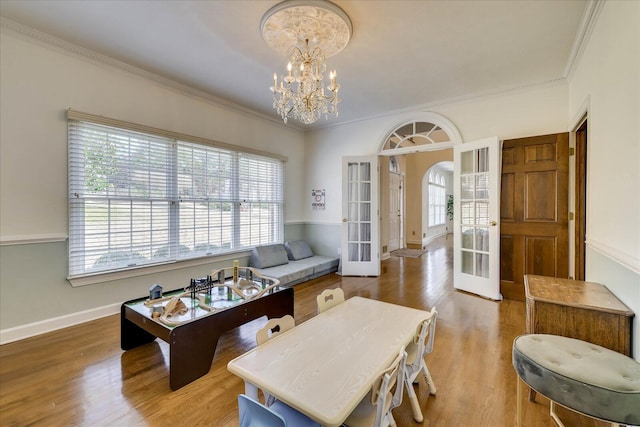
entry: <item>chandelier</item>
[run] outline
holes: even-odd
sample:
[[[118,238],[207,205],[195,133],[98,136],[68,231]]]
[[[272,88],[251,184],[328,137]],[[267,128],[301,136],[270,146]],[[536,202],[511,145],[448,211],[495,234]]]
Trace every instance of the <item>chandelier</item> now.
[[[331,70],[328,77],[325,81],[326,64],[325,59],[343,50],[349,42],[352,30],[351,21],[344,11],[335,4],[325,0],[314,1],[290,0],[278,4],[267,11],[261,22],[261,33],[267,45],[288,59],[287,72],[279,77],[275,72],[273,76],[273,106],[285,122],[291,117],[305,124],[313,123],[323,116],[338,116],[338,105],[341,100],[338,96],[340,86],[337,82],[337,74],[335,70]]]

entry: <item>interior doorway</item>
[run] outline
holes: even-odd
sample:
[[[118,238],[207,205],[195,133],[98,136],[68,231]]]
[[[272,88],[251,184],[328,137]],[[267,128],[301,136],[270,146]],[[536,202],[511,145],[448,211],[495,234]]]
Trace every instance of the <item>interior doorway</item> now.
[[[434,113],[420,113],[420,118],[402,123],[386,136],[379,151],[381,177],[380,211],[382,216],[380,223],[380,241],[381,259],[389,257],[392,251],[405,248],[420,249],[432,238],[452,230],[448,221],[435,233],[430,233],[428,221],[429,198],[423,196],[423,179],[428,170],[434,165],[440,163],[446,170],[453,160],[453,146],[462,143],[462,139],[455,126],[444,117]],[[444,205],[445,218],[448,218]]]

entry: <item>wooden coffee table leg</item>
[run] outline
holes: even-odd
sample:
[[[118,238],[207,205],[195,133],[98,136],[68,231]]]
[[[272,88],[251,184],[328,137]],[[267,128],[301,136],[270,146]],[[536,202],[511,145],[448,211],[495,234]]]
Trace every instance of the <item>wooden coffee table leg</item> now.
[[[177,329],[171,334],[170,353],[170,389],[176,390],[205,375],[209,372],[215,352],[220,334],[215,330],[202,328],[196,323],[186,328],[182,327]]]

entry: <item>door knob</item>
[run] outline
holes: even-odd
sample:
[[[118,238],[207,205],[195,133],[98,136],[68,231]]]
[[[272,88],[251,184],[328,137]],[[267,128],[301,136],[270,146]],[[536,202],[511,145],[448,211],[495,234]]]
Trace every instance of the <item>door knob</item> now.
[[[343,218],[342,220],[343,222],[347,222],[348,221],[347,218]]]
[[[497,224],[497,222],[495,221],[490,221],[489,224],[491,226],[496,226]]]

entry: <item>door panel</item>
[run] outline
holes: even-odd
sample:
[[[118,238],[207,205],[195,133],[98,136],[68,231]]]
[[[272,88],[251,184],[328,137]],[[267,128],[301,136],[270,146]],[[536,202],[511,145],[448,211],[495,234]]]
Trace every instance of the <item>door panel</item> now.
[[[497,300],[503,299],[499,291],[500,284],[499,216],[500,141],[495,137],[454,146],[454,288]]]
[[[505,298],[524,300],[524,274],[535,274],[564,278],[568,277],[568,133],[562,133],[503,141],[501,191],[501,236],[500,267],[501,292]]]
[[[379,241],[379,216],[378,203],[379,185],[378,160],[377,156],[343,157],[343,171],[342,208],[343,214],[341,254],[341,271],[343,275],[366,276],[378,276],[380,272]]]
[[[388,253],[401,248],[401,217],[402,213],[401,206],[401,178],[400,174],[389,172],[389,234]]]

